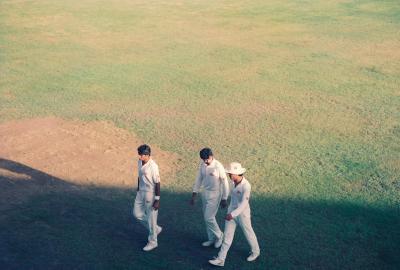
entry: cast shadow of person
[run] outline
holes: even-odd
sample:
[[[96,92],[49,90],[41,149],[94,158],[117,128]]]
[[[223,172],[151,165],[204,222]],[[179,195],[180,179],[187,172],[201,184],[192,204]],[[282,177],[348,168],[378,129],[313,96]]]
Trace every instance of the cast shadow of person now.
[[[79,185],[33,168],[16,161],[0,158],[0,269],[114,269],[118,268],[131,269],[159,269],[159,262],[155,258],[159,256],[164,257],[162,263],[162,269],[171,269],[176,268],[175,263],[180,261],[182,254],[172,253],[170,246],[184,246],[197,238],[194,230],[181,231],[176,220],[180,218],[172,209],[178,206],[180,201],[187,201],[186,194],[178,195],[167,191],[163,192],[164,201],[162,207],[161,224],[167,228],[161,237],[161,247],[150,253],[143,253],[142,248],[147,242],[147,230],[132,217],[132,205],[135,194],[135,188],[107,187]],[[191,266],[195,265],[199,254],[194,250],[190,257],[197,258],[188,262]]]
[[[147,253],[142,251],[147,239],[147,232],[132,216],[132,205],[136,189],[77,185],[15,161],[0,158],[0,269],[189,269],[215,269],[206,262],[217,254],[218,249],[200,247],[206,235],[203,222],[200,203],[193,208],[187,205],[191,192],[175,192],[166,187],[162,188],[162,197],[158,223],[165,228],[159,237],[159,248]],[[398,209],[379,209],[347,203],[312,201],[279,198],[255,193],[251,200],[253,226],[259,241],[262,253],[257,262],[249,263],[244,260],[248,254],[248,246],[241,231],[237,229],[224,269],[399,269],[400,232],[400,217]],[[218,222],[223,229],[223,219],[226,209],[218,212]]]

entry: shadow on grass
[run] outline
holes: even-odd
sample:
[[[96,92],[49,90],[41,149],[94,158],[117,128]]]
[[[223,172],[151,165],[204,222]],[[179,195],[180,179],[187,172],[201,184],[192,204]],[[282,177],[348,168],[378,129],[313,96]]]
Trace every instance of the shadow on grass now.
[[[206,262],[218,252],[213,248],[204,248],[199,245],[206,236],[201,215],[200,204],[192,208],[187,204],[191,193],[175,193],[163,188],[159,222],[165,228],[159,237],[159,248],[147,254],[140,249],[146,244],[147,233],[144,228],[134,220],[131,214],[131,207],[135,194],[133,190],[78,186],[16,162],[0,158],[0,194],[1,198],[0,217],[0,269],[215,269]],[[255,263],[247,263],[245,259],[248,254],[248,247],[240,230],[237,230],[233,244],[227,258],[225,269],[400,269],[400,217],[398,209],[371,209],[346,203],[310,202],[252,196],[253,225],[259,240],[262,251],[261,257]],[[218,218],[222,225],[224,211],[220,211]]]

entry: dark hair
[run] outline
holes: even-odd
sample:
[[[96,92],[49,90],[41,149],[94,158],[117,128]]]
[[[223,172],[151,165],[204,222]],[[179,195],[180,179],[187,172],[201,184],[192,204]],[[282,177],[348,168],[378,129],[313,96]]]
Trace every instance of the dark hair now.
[[[200,152],[200,158],[203,159],[207,159],[211,156],[213,156],[212,150],[209,148],[203,148]]]
[[[149,155],[151,154],[151,150],[150,146],[149,146],[145,144],[142,145],[137,148],[137,150],[139,155]]]

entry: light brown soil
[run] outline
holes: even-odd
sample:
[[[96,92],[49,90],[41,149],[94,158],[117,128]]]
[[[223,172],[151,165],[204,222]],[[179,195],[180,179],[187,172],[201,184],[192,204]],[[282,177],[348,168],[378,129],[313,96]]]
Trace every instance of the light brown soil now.
[[[0,125],[0,184],[5,192],[4,186],[10,187],[22,182],[36,181],[35,188],[31,187],[27,188],[31,193],[38,191],[38,183],[61,182],[67,186],[84,187],[90,185],[123,188],[135,188],[137,180],[137,147],[144,142],[125,130],[116,127],[112,124],[107,122],[94,122],[68,121],[57,118],[41,118],[6,122]],[[151,145],[154,159],[159,165],[163,185],[168,184],[164,180],[173,178],[176,167],[176,158],[174,154],[161,151],[157,146]]]

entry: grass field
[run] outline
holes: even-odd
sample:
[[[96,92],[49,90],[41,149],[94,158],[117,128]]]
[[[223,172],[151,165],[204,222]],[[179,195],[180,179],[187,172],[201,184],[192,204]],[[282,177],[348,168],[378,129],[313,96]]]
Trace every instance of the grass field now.
[[[135,134],[150,144],[179,155],[181,168],[174,177],[162,176],[168,183],[162,190],[162,204],[159,221],[166,228],[160,239],[160,247],[153,253],[143,254],[144,230],[130,218],[130,206],[133,190],[93,187],[78,192],[41,194],[0,213],[0,269],[209,269],[207,262],[217,251],[199,246],[205,235],[199,206],[193,211],[188,204],[198,162],[198,150],[205,146],[213,147],[217,158],[224,163],[236,160],[248,168],[247,177],[252,184],[253,224],[264,254],[255,264],[245,263],[248,247],[238,230],[224,269],[400,269],[400,6],[397,0],[267,1],[106,0],[56,1],[0,0],[0,122],[49,116],[88,121],[106,120]]]

